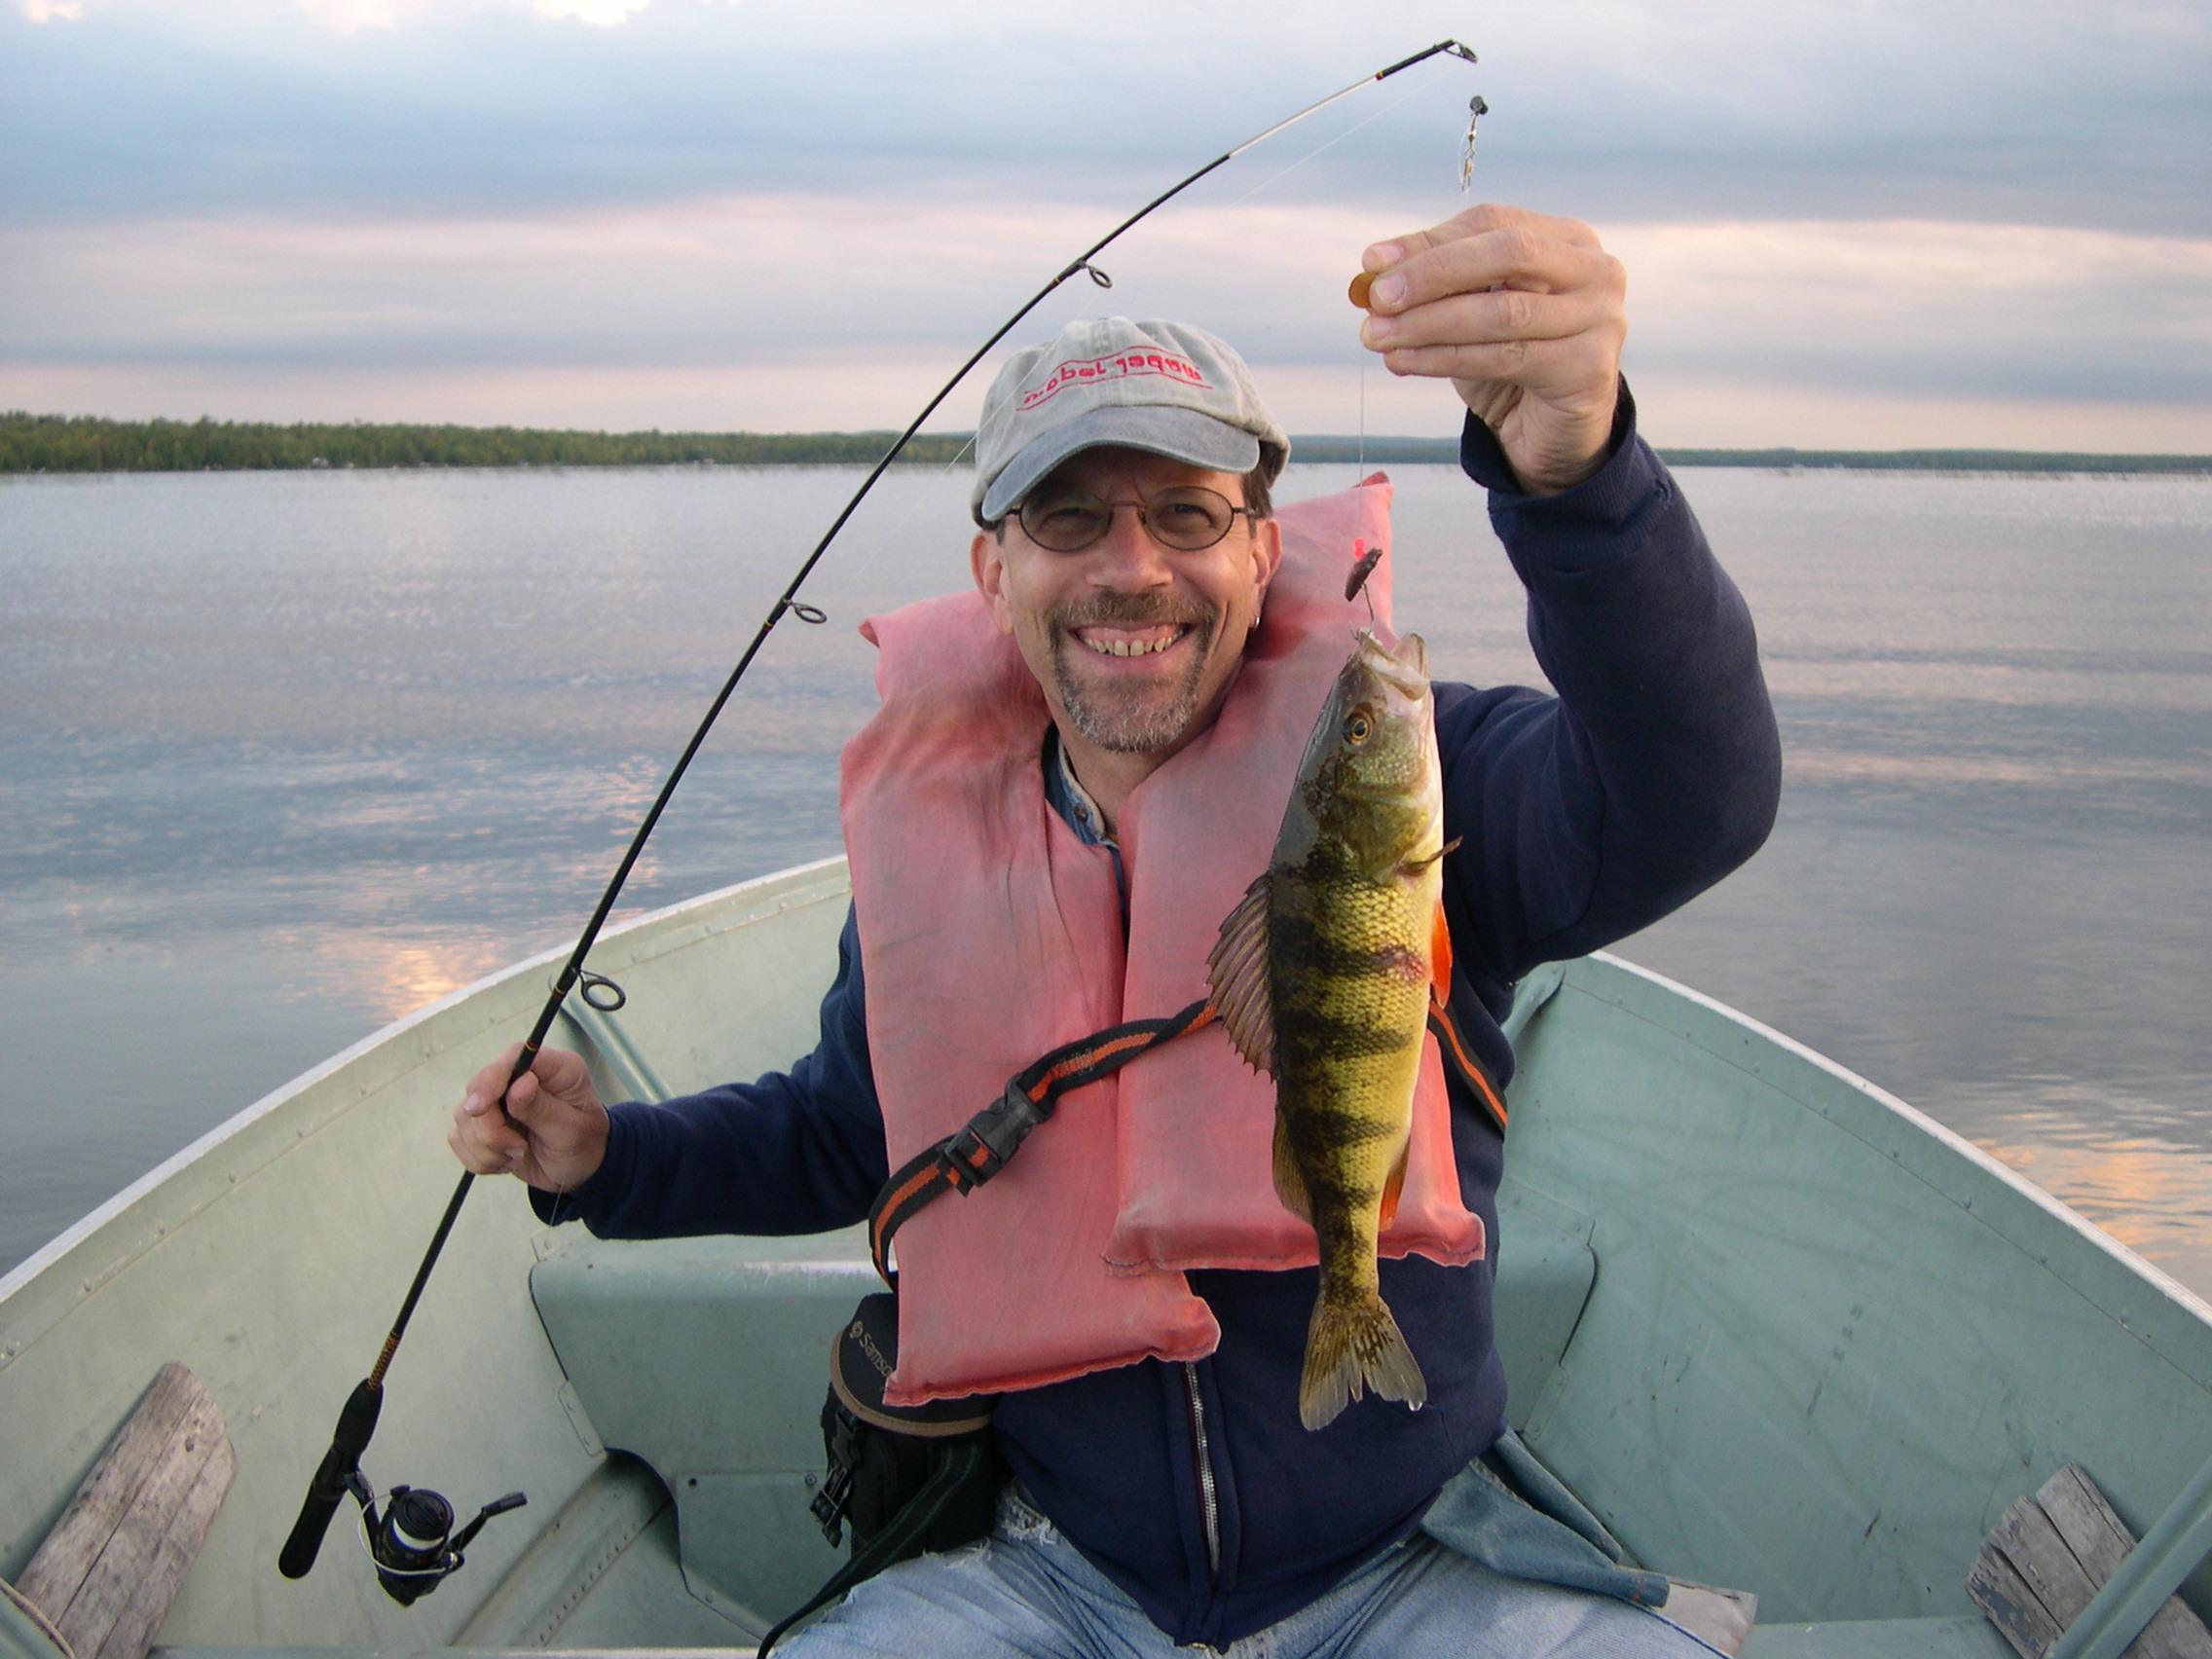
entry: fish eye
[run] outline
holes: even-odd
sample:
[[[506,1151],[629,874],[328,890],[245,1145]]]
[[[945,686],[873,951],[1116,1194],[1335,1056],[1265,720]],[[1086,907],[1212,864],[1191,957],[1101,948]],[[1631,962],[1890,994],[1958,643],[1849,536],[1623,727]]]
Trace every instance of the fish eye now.
[[[1343,728],[1344,736],[1348,743],[1355,745],[1363,744],[1372,733],[1372,722],[1364,711],[1354,711],[1346,720]]]

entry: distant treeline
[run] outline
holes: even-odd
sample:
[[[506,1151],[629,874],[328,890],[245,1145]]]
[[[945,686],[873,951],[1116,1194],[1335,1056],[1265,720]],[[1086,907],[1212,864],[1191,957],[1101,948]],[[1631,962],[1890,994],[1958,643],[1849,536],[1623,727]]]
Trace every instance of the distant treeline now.
[[[617,433],[449,425],[220,423],[209,420],[129,422],[0,413],[0,471],[142,471],[456,466],[729,464],[871,464],[884,455],[897,434],[887,432],[792,434],[644,432]],[[921,434],[903,452],[902,461],[943,465],[968,446],[969,434]]]
[[[0,414],[0,472],[67,472],[339,468],[351,467],[873,464],[889,449],[894,433],[692,433],[650,431],[621,433],[448,425],[118,421],[12,413]],[[1677,466],[2009,472],[2212,473],[2212,456],[2094,454],[1978,450],[1839,451],[1784,449],[1666,449],[1664,459]],[[1292,438],[1294,458],[1305,462],[1382,464],[1453,463],[1458,457],[1457,439],[1312,435]],[[902,455],[902,461],[941,466],[966,458],[972,433],[919,435]]]

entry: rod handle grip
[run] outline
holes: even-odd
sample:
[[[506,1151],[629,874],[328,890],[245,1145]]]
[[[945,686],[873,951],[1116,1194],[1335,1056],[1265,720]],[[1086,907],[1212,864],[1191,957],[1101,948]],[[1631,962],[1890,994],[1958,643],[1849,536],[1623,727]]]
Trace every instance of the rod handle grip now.
[[[279,1556],[278,1569],[288,1579],[302,1579],[313,1567],[330,1521],[349,1491],[348,1482],[373,1435],[382,1403],[382,1391],[365,1382],[356,1385],[341,1412],[331,1444],[311,1482],[303,1506]]]

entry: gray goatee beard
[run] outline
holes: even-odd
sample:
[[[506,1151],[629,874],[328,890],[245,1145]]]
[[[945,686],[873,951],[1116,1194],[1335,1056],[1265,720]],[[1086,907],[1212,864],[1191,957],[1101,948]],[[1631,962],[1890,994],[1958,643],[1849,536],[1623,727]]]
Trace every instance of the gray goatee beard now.
[[[1134,596],[1102,596],[1050,612],[1045,619],[1051,642],[1055,692],[1082,738],[1109,753],[1151,754],[1171,748],[1184,738],[1198,710],[1199,688],[1221,613],[1198,600]],[[1135,686],[1109,688],[1087,684],[1075,671],[1075,653],[1093,654],[1074,635],[1075,628],[1094,624],[1142,627],[1162,624],[1190,627],[1198,647],[1180,682],[1170,687]]]

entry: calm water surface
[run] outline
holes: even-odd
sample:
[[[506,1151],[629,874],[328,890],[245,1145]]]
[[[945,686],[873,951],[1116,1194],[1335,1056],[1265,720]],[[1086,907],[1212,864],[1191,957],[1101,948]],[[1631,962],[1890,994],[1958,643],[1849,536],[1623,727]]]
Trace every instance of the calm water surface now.
[[[0,1271],[239,1107],[379,1025],[521,955],[571,938],[661,773],[774,592],[857,477],[826,469],[125,476],[0,482]],[[1756,614],[1788,749],[1788,787],[1774,838],[1745,871],[1621,949],[1826,1051],[1987,1147],[2202,1292],[2212,1283],[2212,483],[2193,480],[1695,472],[1682,481]],[[634,910],[836,850],[835,749],[873,704],[860,616],[965,580],[965,473],[891,477],[808,591],[833,625],[782,628],[696,767],[628,894]],[[1399,618],[1425,633],[1444,677],[1533,682],[1519,594],[1471,487],[1451,468],[1399,468]],[[1351,469],[1293,468],[1284,498],[1346,485]]]

